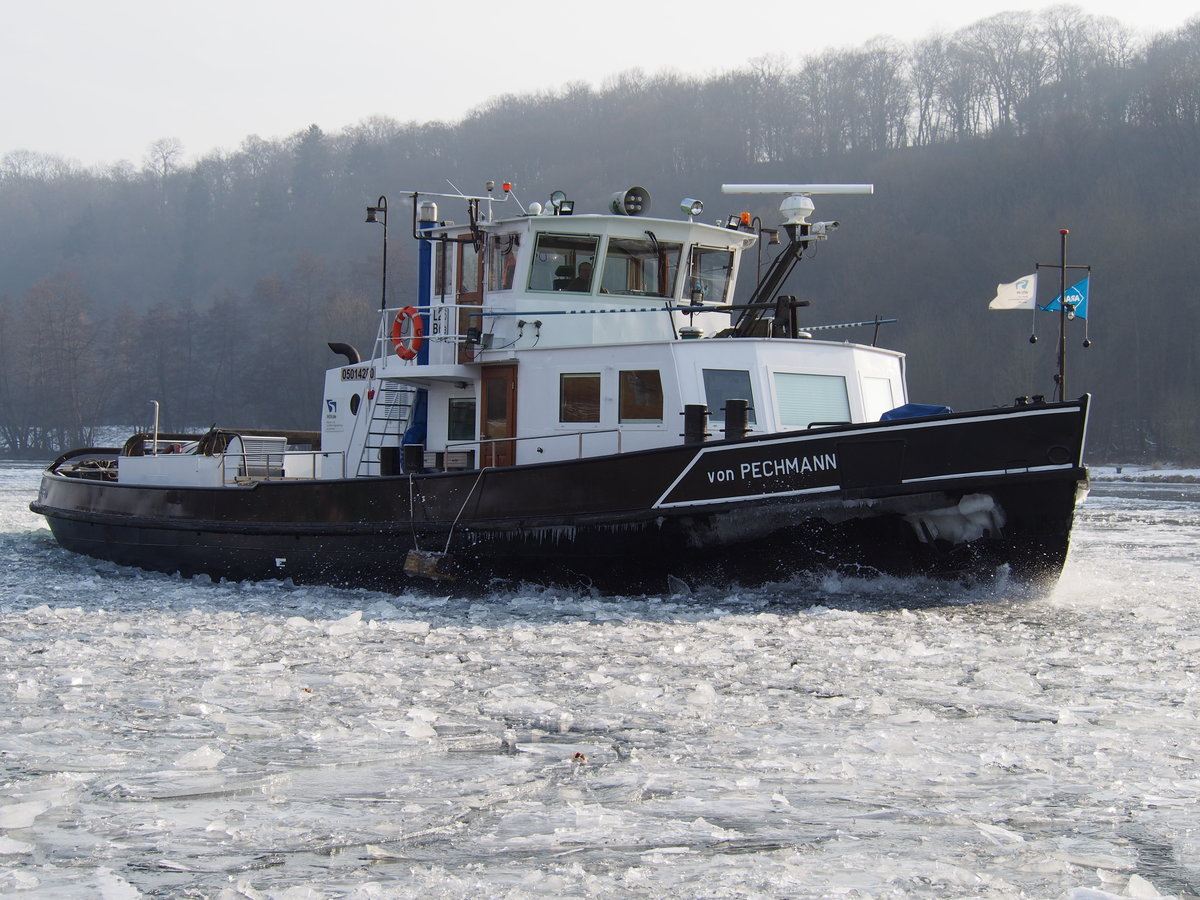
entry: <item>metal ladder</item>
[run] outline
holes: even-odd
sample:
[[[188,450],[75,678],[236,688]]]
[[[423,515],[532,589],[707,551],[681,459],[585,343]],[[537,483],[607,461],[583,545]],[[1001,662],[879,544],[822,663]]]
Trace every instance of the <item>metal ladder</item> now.
[[[381,474],[380,450],[387,446],[397,446],[410,421],[417,390],[410,386],[391,385],[381,382],[372,403],[372,409],[357,469],[357,476]],[[389,437],[393,439],[393,444],[384,443]]]

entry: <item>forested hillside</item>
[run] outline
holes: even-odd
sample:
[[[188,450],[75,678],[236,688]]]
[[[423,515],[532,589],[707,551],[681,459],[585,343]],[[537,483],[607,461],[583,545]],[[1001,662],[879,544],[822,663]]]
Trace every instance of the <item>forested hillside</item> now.
[[[389,292],[393,306],[416,286],[406,190],[480,190],[487,179],[509,180],[525,204],[563,188],[581,211],[596,211],[612,191],[643,184],[655,197],[651,215],[675,216],[680,197],[700,197],[714,221],[741,210],[747,198],[721,197],[721,182],[825,181],[874,182],[872,197],[817,197],[817,218],[841,220],[842,229],[797,271],[787,290],[813,302],[805,317],[812,324],[894,315],[880,342],[907,351],[912,398],[964,408],[1005,403],[1022,394],[1052,394],[1057,316],[986,309],[996,287],[1058,260],[1060,228],[1070,229],[1068,262],[1093,266],[1087,350],[1082,322],[1071,323],[1068,395],[1096,394],[1089,453],[1093,460],[1200,460],[1199,277],[1195,220],[1200,211],[1200,17],[1175,33],[1137,38],[1113,21],[1062,6],[1041,15],[1003,13],[958,32],[905,45],[880,40],[803,59],[763,58],[711,79],[628,71],[597,89],[575,83],[532,95],[495,97],[459,122],[401,123],[382,115],[335,134],[311,126],[279,141],[248,137],[238,149],[190,160],[172,139],[156,142],[141,165],[95,170],[45,155],[13,151],[0,160],[0,452],[39,457],[88,440],[96,424],[147,422],[151,400],[163,401],[163,428],[209,425],[316,428],[322,371],[338,361],[324,344],[334,339],[371,347],[379,302],[382,231],[364,222],[364,210],[382,194],[390,199]],[[749,211],[773,225],[776,201],[752,197]],[[1043,271],[1042,303],[1054,297],[1055,273]],[[441,216],[460,220],[464,213],[448,200]]]

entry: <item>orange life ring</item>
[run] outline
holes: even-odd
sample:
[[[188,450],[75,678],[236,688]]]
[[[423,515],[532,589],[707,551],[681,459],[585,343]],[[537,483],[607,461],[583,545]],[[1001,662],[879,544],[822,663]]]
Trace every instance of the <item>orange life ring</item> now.
[[[423,323],[418,311],[412,306],[406,306],[398,312],[394,320],[391,331],[391,339],[396,353],[401,359],[408,360],[415,358],[423,342]]]

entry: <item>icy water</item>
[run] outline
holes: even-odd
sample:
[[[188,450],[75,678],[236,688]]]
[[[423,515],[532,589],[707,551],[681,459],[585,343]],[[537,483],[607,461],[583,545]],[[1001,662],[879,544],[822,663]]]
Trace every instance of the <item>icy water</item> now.
[[[607,599],[530,589],[476,599],[178,579],[104,564],[62,552],[27,506],[36,491],[37,467],[0,463],[0,895],[21,897],[424,898],[622,897],[1093,898],[1200,896],[1200,485],[1098,484],[1082,509],[1068,570],[1052,595],[1026,598],[929,582],[818,579],[771,590]]]

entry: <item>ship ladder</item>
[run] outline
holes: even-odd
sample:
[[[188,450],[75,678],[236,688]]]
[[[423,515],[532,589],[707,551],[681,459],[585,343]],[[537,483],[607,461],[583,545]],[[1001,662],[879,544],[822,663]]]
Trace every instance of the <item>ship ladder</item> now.
[[[410,423],[416,396],[416,389],[410,386],[382,385],[377,389],[357,469],[357,476],[382,474],[381,457],[384,448],[398,448]]]

